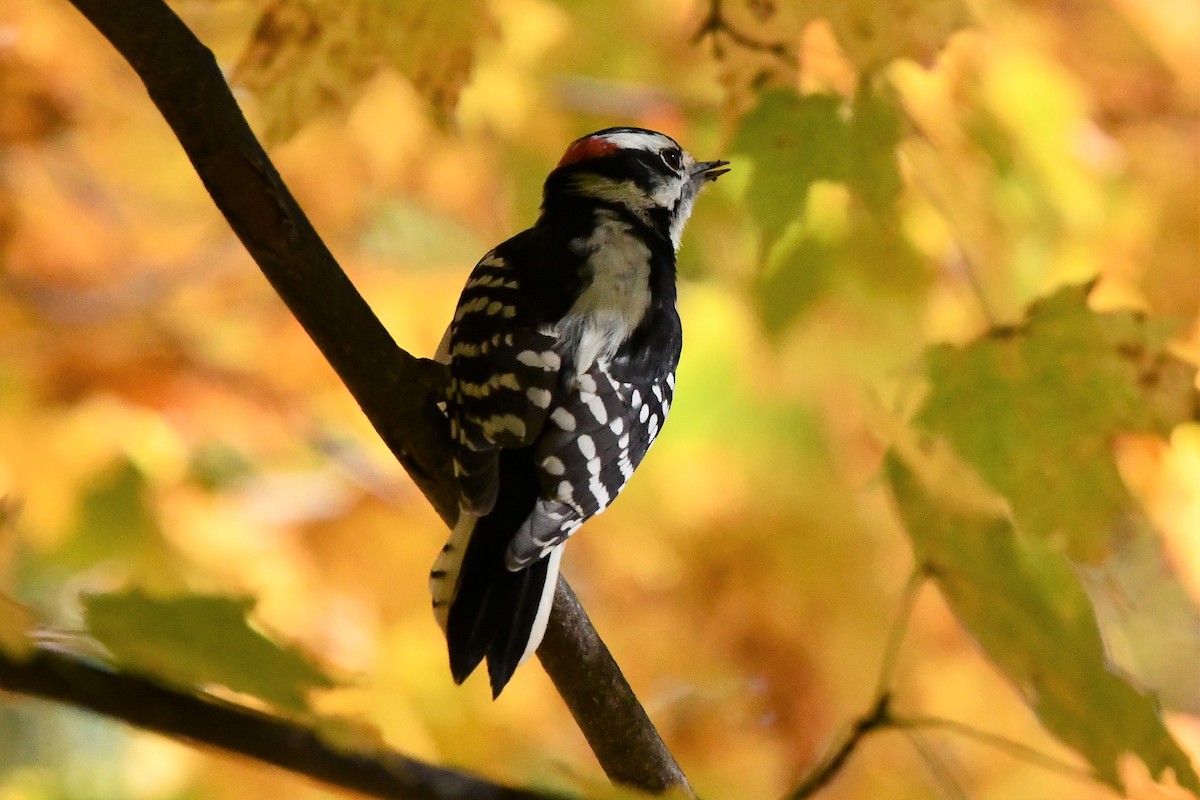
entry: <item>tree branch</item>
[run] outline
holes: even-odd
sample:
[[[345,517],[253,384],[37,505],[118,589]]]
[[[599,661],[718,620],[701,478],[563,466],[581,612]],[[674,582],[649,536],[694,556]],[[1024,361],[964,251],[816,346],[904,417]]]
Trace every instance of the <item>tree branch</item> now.
[[[74,6],[100,31],[137,72],[153,101],[174,132],[211,197],[259,267],[353,395],[372,425],[445,521],[452,522],[457,512],[456,491],[449,464],[446,423],[434,404],[445,370],[399,348],[336,262],[284,184],[243,117],[211,53],[161,0],[71,0]],[[565,581],[560,580],[547,636],[538,654],[548,674],[570,708],[607,775],[615,781],[654,792],[677,786],[691,792],[678,765],[673,759]]]
[[[24,659],[14,659],[0,649],[0,687],[10,691],[76,705],[163,734],[250,757],[331,784],[370,796],[392,800],[551,800],[559,796],[498,785],[473,776],[417,761],[394,751],[378,751],[367,754],[346,752],[332,747],[306,726],[214,698],[166,688],[144,678],[109,670],[103,666],[48,649],[37,649]]]
[[[554,601],[551,619],[559,622],[549,625],[538,656],[611,781],[660,794],[672,788],[694,796],[686,777],[663,742],[602,641],[595,633],[586,614],[575,595],[565,581],[560,581]]]

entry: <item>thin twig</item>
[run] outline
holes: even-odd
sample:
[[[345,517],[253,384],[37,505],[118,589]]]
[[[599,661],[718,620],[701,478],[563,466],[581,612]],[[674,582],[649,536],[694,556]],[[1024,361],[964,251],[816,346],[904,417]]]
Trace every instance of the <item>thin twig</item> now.
[[[374,427],[445,521],[454,522],[457,493],[451,472],[445,418],[436,410],[437,388],[444,377],[442,368],[399,348],[341,269],[295,201],[243,117],[214,58],[162,0],[70,0],[136,70],[156,106],[170,126],[218,208],[269,281],[343,381]],[[595,696],[621,692],[620,701],[607,704],[613,714],[575,715],[589,741],[622,738],[656,743],[652,754],[632,767],[627,763],[613,763],[605,752],[595,752],[606,773],[632,786],[657,792],[666,786],[688,789],[679,768],[644,713],[617,718],[615,710],[641,707],[581,607],[566,598],[567,584],[560,579],[548,634],[539,654],[551,680],[573,709]],[[576,655],[590,653],[585,665]]]
[[[967,234],[958,217],[935,191],[929,182],[901,149],[897,156],[909,162],[913,182],[924,194],[934,208],[946,222],[952,234],[964,267],[963,273],[989,329],[994,328],[1002,323],[997,310],[993,306],[983,283],[982,268],[979,259],[973,254]]]
[[[842,768],[849,757],[867,735],[876,730],[890,726],[891,717],[889,711],[890,695],[886,694],[878,698],[873,708],[865,715],[854,723],[838,745],[802,779],[797,787],[789,796],[789,800],[802,800],[813,796],[833,779]]]
[[[924,567],[918,563],[911,572],[900,597],[895,619],[889,632],[876,686],[875,698],[882,697],[890,692],[898,661],[900,650],[907,632],[918,594],[928,574]]]
[[[117,672],[100,664],[60,652],[37,648],[27,658],[17,659],[0,652],[0,688],[25,695],[69,703],[159,733],[244,756],[371,797],[407,800],[561,800],[562,796],[504,786],[463,773],[431,765],[387,749],[365,753],[351,752],[334,747],[305,725],[188,690],[171,690],[143,677]]]
[[[911,730],[905,732],[907,738],[914,748],[925,765],[938,789],[946,796],[954,800],[969,800],[965,790],[938,753],[916,732]]]
[[[721,0],[710,0],[709,9],[704,19],[691,40],[693,45],[699,44],[704,38],[711,38],[714,56],[719,59],[724,56],[719,38],[722,34],[735,44],[747,50],[769,54],[791,65],[795,64],[785,42],[768,42],[757,39],[743,32],[731,25],[723,13]]]
[[[923,730],[936,729],[959,735],[1006,753],[1012,757],[1073,778],[1090,781],[1095,781],[1095,776],[1089,771],[1047,754],[1032,747],[996,734],[979,729],[965,723],[933,716],[900,716],[891,718],[891,724],[895,727],[907,730]]]

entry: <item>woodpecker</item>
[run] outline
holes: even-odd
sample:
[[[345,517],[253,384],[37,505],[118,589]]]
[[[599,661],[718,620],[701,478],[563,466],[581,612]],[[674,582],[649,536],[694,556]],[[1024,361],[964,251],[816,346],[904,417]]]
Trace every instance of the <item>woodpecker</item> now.
[[[605,510],[627,483],[664,424],[673,396],[683,334],[676,306],[676,251],[700,188],[727,172],[728,161],[697,162],[668,135],[640,128],[618,127],[597,131],[573,142],[545,181],[541,213],[535,225],[488,252],[470,274],[436,358],[450,367],[445,403],[461,500],[458,521],[429,574],[434,613],[446,636],[452,677],[461,684],[486,657],[493,696],[497,698],[518,666],[535,652],[544,634],[566,540],[588,519]]]

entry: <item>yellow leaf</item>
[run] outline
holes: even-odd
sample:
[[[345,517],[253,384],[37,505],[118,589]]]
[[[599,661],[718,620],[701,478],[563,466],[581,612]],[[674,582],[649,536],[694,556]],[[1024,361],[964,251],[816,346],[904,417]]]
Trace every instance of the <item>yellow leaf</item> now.
[[[930,63],[954,32],[968,26],[972,20],[969,11],[961,0],[901,0],[889,3],[880,3],[869,0],[852,0],[848,2],[823,3],[820,15],[828,19],[843,50],[860,71],[871,71],[900,58],[908,58],[924,63]]]
[[[33,611],[0,593],[0,651],[15,658],[22,658],[32,650],[32,642],[27,635],[34,623]]]
[[[492,24],[482,0],[465,3],[441,3],[430,0],[353,0],[347,3],[324,0],[273,0],[265,9],[234,72],[233,81],[255,92],[261,102],[265,139],[276,143],[288,138],[310,119],[324,111],[343,110],[356,101],[368,80],[384,67],[391,67],[404,76],[431,107],[435,117],[443,121],[451,114],[472,71],[476,40],[492,31]]]
[[[701,25],[698,38],[707,38],[722,68],[722,79],[736,107],[746,106],[763,86],[790,85],[807,92],[836,91],[847,96],[853,93],[856,74],[872,73],[898,59],[912,59],[925,64],[932,62],[954,32],[971,25],[973,17],[962,0],[900,0],[888,4],[865,0],[793,0],[789,2],[767,3],[749,1],[715,4]]]

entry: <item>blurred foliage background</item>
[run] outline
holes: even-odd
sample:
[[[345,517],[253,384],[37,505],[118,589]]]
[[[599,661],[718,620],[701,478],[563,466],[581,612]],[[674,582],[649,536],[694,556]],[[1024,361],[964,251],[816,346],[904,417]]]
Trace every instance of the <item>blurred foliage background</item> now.
[[[910,714],[959,720],[1082,765],[1032,711],[1051,694],[1038,682],[1090,640],[1089,601],[1118,674],[1158,698],[1171,736],[1194,760],[1200,751],[1200,426],[1194,421],[1200,299],[1200,7],[1188,0],[830,2],[826,0],[388,2],[189,0],[173,5],[216,55],[300,204],[403,348],[432,354],[468,271],[483,252],[535,219],[542,180],[569,141],[597,127],[630,123],[667,131],[699,158],[731,158],[734,170],[699,202],[680,256],[685,345],[672,421],[621,501],[574,540],[563,569],[695,786],[706,798],[777,797],[870,702],[915,552],[966,577],[921,589],[894,673],[895,706]],[[86,626],[125,662],[300,715],[318,715],[335,734],[522,784],[596,788],[601,774],[551,684],[531,663],[495,703],[478,677],[455,688],[426,596],[426,574],[446,533],[224,224],[131,70],[64,0],[8,0],[0,10],[0,588],[5,620],[32,617],[44,636],[68,641]],[[333,798],[335,792],[242,760],[205,753],[63,707],[0,697],[0,799]],[[889,732],[870,738],[822,797],[1107,798],[1114,789],[1057,773],[958,735]],[[1003,495],[1014,522],[977,540],[1013,542],[1032,578],[975,546],[970,524],[940,535],[928,508],[960,507],[979,492]],[[1118,737],[1137,726],[1080,678],[1050,700],[1087,707],[1094,727]],[[1145,766],[1115,749],[1109,763],[1134,798],[1176,797],[1180,790],[1154,786]],[[1006,615],[1012,587],[1027,591],[1014,606],[1043,608],[1041,643]],[[920,430],[954,446],[950,472],[914,438]],[[235,642],[206,673],[188,643]],[[146,646],[146,631],[173,629],[185,634]],[[289,643],[254,661],[265,638]],[[1104,744],[1072,742],[1093,762]],[[883,469],[889,445],[910,458]],[[1100,669],[1100,644],[1079,673]]]

